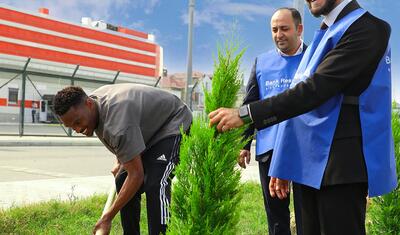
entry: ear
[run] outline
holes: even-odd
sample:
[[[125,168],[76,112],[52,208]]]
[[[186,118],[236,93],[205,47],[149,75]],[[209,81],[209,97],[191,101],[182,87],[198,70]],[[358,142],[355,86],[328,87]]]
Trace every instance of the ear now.
[[[84,103],[85,103],[85,107],[86,105],[90,110],[94,105],[94,101],[89,97],[87,97]]]
[[[303,29],[304,29],[302,24],[299,24],[297,27],[297,33],[300,38],[302,34],[303,33]]]

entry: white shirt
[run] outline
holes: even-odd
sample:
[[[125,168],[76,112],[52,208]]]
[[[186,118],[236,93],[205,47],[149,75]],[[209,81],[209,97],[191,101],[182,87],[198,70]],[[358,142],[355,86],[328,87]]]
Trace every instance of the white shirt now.
[[[286,56],[295,56],[301,54],[303,51],[303,41],[304,40],[300,39],[300,46],[296,52],[295,54],[291,55],[286,54],[277,48],[277,51],[281,54],[279,55]]]
[[[352,0],[344,0],[330,12],[326,15],[324,17],[323,22],[329,27],[334,24],[335,21],[340,13],[351,1]]]

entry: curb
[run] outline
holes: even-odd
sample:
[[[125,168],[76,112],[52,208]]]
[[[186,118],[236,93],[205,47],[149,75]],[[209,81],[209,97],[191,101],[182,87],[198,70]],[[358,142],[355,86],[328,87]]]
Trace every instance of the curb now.
[[[11,147],[34,146],[104,146],[99,139],[95,138],[90,138],[86,139],[82,138],[57,137],[34,137],[36,138],[22,137],[13,138],[7,137],[9,138],[0,138],[0,147],[7,147],[5,146]]]

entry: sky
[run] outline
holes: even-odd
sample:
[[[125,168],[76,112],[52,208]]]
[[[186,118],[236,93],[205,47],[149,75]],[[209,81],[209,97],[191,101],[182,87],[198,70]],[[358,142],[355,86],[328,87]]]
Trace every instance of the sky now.
[[[81,17],[90,17],[94,20],[103,20],[108,23],[154,34],[157,42],[164,50],[164,65],[170,74],[177,72],[186,72],[187,64],[188,24],[188,0],[40,0],[0,0],[1,3],[23,10],[35,12],[41,7],[47,7],[50,11],[50,16],[76,23],[80,23]],[[233,31],[246,51],[242,60],[241,66],[246,82],[256,56],[264,52],[274,48],[269,26],[270,18],[275,9],[284,6],[293,6],[293,0],[196,0],[195,5],[193,40],[193,70],[211,74],[213,70],[214,59],[217,52],[217,44],[223,42]],[[358,0],[359,4],[374,15],[390,23],[392,28],[391,40],[392,54],[393,97],[400,103],[400,15],[397,11],[400,7],[400,0]],[[319,26],[322,19],[313,17],[305,5],[304,10],[304,41],[309,44],[314,32]]]

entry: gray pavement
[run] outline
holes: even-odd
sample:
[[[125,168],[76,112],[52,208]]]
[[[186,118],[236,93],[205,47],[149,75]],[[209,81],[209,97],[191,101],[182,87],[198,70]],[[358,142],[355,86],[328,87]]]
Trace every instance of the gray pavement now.
[[[6,209],[15,206],[51,200],[73,200],[93,195],[106,193],[113,182],[113,178],[110,173],[115,157],[103,146],[24,146],[20,147],[10,146],[0,146],[0,208]],[[36,144],[41,143],[47,143],[38,141]]]
[[[97,138],[77,137],[46,137],[26,136],[22,137],[14,136],[0,136],[0,209],[6,209],[11,207],[51,200],[73,200],[90,196],[96,194],[103,194],[108,192],[110,187],[113,183],[113,178],[109,172],[112,166],[114,159],[113,155],[105,148]],[[242,182],[250,181],[259,182],[258,166],[254,159],[254,145],[252,148],[252,160],[247,169],[242,170]]]
[[[72,201],[77,199],[91,196],[95,194],[103,194],[108,192],[109,188],[113,182],[113,176],[78,177],[70,178],[46,179],[21,181],[5,182],[0,182],[1,199],[0,200],[0,209],[7,209],[11,207],[18,206],[52,200]]]
[[[0,138],[0,147],[11,146],[102,146],[100,140],[95,137],[60,137],[38,136],[25,136],[21,137],[17,136],[10,136],[2,135]]]
[[[25,122],[24,125],[24,134],[29,135],[53,135],[66,136],[66,133],[67,129],[63,128],[62,125],[58,124],[42,123],[33,123]],[[0,122],[0,134],[5,135],[18,135],[19,133],[19,123],[8,123]]]

